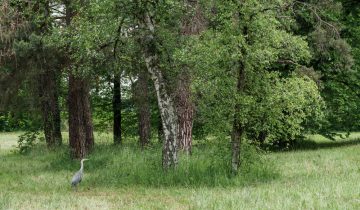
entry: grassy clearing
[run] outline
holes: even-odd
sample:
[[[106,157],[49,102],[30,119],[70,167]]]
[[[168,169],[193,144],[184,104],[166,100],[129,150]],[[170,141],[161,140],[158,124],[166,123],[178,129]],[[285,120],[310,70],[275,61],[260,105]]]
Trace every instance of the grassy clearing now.
[[[77,192],[71,191],[69,182],[73,173],[79,168],[79,162],[69,160],[65,146],[60,152],[49,152],[41,145],[34,150],[30,155],[23,156],[10,152],[12,144],[16,144],[16,133],[0,134],[0,209],[360,209],[360,157],[358,153],[360,146],[360,133],[354,133],[349,139],[330,142],[317,136],[312,136],[313,141],[308,141],[296,150],[286,152],[270,153],[262,157],[252,156],[253,152],[245,153],[247,160],[243,167],[243,175],[235,178],[227,176],[224,158],[219,158],[218,154],[225,154],[226,150],[199,146],[194,152],[194,156],[189,161],[184,156],[176,174],[172,173],[164,174],[159,168],[161,148],[157,147],[152,148],[148,151],[142,152],[130,145],[123,148],[113,148],[109,146],[111,139],[106,134],[98,137],[101,143],[90,157],[91,160],[85,163],[85,177]]]

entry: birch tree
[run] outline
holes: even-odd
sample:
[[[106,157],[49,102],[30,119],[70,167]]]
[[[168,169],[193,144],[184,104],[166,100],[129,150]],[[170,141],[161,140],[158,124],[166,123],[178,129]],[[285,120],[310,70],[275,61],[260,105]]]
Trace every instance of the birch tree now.
[[[145,30],[141,42],[145,62],[147,69],[154,84],[155,89],[163,127],[164,137],[162,156],[162,164],[164,169],[172,168],[176,166],[178,162],[177,147],[178,120],[177,115],[172,97],[171,97],[167,88],[166,83],[160,64],[156,40],[155,41],[156,27],[157,29],[156,22],[153,15],[156,13],[156,2],[155,7],[146,2],[143,5],[144,7],[138,15],[140,28]]]

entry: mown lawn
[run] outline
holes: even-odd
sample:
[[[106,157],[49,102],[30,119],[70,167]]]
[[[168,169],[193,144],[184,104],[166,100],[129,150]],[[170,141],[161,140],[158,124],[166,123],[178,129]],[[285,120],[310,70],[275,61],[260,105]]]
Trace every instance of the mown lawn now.
[[[72,190],[69,183],[73,173],[79,168],[79,162],[69,160],[65,147],[58,152],[48,152],[43,146],[39,146],[31,153],[27,155],[22,155],[12,152],[12,145],[16,144],[16,133],[1,133],[0,138],[0,209],[360,209],[360,133],[354,133],[346,140],[329,141],[317,136],[312,136],[313,141],[308,141],[296,150],[284,152],[274,152],[266,154],[262,162],[272,167],[256,165],[254,170],[250,168],[246,177],[221,179],[222,172],[217,168],[210,168],[205,164],[207,156],[194,154],[193,165],[188,163],[187,168],[180,168],[179,172],[191,178],[186,179],[172,174],[162,175],[162,172],[156,172],[159,166],[155,163],[160,157],[160,148],[155,148],[148,152],[135,151],[130,145],[125,148],[111,148],[109,135],[98,136],[101,143],[85,165],[85,175],[84,180],[77,191]],[[204,150],[199,149],[194,151],[199,153]],[[206,155],[215,155],[205,151]],[[187,163],[183,157],[182,164]],[[149,157],[152,153],[156,157]],[[213,163],[217,166],[222,167],[217,163]],[[163,178],[165,183],[160,182]]]

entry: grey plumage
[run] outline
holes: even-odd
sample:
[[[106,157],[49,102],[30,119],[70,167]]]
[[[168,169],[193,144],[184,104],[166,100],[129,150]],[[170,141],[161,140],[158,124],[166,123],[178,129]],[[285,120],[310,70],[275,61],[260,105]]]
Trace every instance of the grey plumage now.
[[[83,176],[84,165],[83,162],[89,159],[82,159],[81,162],[81,166],[80,170],[75,173],[71,181],[71,183],[72,187],[76,187],[82,180]]]

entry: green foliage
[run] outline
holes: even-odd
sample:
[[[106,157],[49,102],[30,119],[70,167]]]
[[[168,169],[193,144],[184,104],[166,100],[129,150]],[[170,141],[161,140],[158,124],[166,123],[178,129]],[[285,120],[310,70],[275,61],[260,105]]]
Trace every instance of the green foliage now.
[[[42,138],[38,136],[41,134],[37,131],[28,131],[23,134],[21,134],[18,138],[18,143],[17,147],[20,154],[28,154],[33,148],[35,146],[36,140],[42,140]]]
[[[32,113],[32,114],[16,111],[15,113],[11,111],[7,112],[0,112],[0,132],[5,132],[18,131],[22,130],[23,131],[27,131],[35,129],[42,127],[41,126],[39,122],[39,118],[34,115],[36,114]]]
[[[0,131],[3,132],[8,132],[17,130],[21,129],[16,123],[16,121],[14,121],[9,112],[3,112],[1,113],[0,114]]]
[[[206,17],[203,24],[207,27],[200,35],[184,36],[181,29],[187,6],[180,1],[116,1],[106,0],[72,1],[70,6],[75,12],[70,25],[46,15],[45,1],[38,1],[33,4],[7,0],[0,9],[0,25],[6,25],[6,30],[0,32],[1,59],[0,64],[1,93],[13,92],[5,111],[0,113],[0,131],[10,131],[20,129],[29,130],[41,127],[36,76],[48,69],[56,71],[62,83],[67,83],[66,74],[71,73],[91,80],[92,107],[95,129],[105,131],[111,130],[112,77],[116,74],[121,75],[124,84],[122,119],[124,137],[135,136],[138,130],[136,111],[131,96],[131,85],[136,79],[139,69],[145,68],[139,42],[146,37],[147,31],[138,24],[144,10],[150,10],[155,26],[156,53],[170,96],[177,83],[179,73],[189,70],[196,111],[194,133],[201,133],[205,136],[215,136],[217,141],[203,147],[215,147],[210,149],[194,149],[201,155],[184,158],[176,172],[161,173],[159,148],[152,148],[142,153],[134,148],[122,148],[120,157],[126,166],[113,164],[118,171],[129,171],[128,174],[111,174],[110,184],[120,186],[137,183],[159,186],[176,185],[227,185],[233,182],[227,171],[230,153],[224,145],[231,131],[235,113],[245,129],[244,141],[259,144],[281,144],[285,146],[290,142],[309,133],[331,134],[335,130],[355,130],[360,128],[360,46],[359,7],[351,0],[296,1],[292,0],[201,1],[203,12]],[[242,156],[244,160],[241,179],[254,173],[252,163],[262,165],[256,157],[257,151],[245,144]],[[38,134],[26,133],[19,138],[20,153],[27,153],[33,146]],[[245,73],[243,90],[237,88],[239,69]],[[60,85],[64,107],[67,89]],[[152,108],[152,121],[158,121],[156,109]],[[63,2],[50,1],[61,5],[58,9],[63,10]],[[234,109],[235,105],[241,107],[238,114]],[[105,179],[105,175],[97,174],[99,179]],[[116,162],[118,158],[106,157]]]
[[[327,108],[325,113],[326,119],[321,133],[327,136],[332,135],[333,131],[346,130],[359,130],[358,118],[359,112],[358,87],[360,87],[358,83],[359,73],[355,64],[357,63],[356,48],[357,42],[352,42],[358,35],[356,28],[357,24],[353,25],[354,21],[358,18],[355,14],[358,8],[354,5],[352,1],[345,0],[341,1],[322,1],[306,1],[295,7],[296,21],[296,27],[294,27],[294,33],[306,36],[312,53],[312,57],[310,63],[313,67],[321,76],[321,93],[326,103]]]
[[[217,23],[217,27],[204,33],[190,41],[187,47],[180,49],[175,53],[177,59],[193,67],[193,90],[198,108],[197,120],[206,127],[207,133],[213,135],[229,135],[234,117],[234,108],[236,103],[240,108],[239,119],[244,126],[249,139],[253,141],[259,141],[258,137],[262,132],[268,144],[277,141],[291,141],[307,132],[318,130],[322,121],[325,106],[316,83],[306,76],[295,75],[291,72],[296,70],[307,64],[311,58],[310,50],[305,37],[295,35],[288,30],[277,17],[278,7],[284,6],[279,2],[270,2],[261,5],[258,1],[248,1],[235,10],[233,3],[218,5],[220,12],[211,20]],[[239,68],[243,68],[245,73],[244,92],[238,92],[236,87]],[[234,20],[234,16],[240,19]],[[313,127],[309,127],[310,121]]]
[[[268,143],[272,144],[280,142],[283,145],[294,140],[300,136],[310,132],[315,132],[319,130],[324,117],[325,104],[314,81],[306,77],[301,77],[294,75],[288,78],[279,78],[274,72],[261,77],[261,78],[254,87],[250,107],[248,120],[246,125],[248,130],[248,135],[255,141],[259,141],[262,143]],[[251,83],[256,84],[256,80]]]

